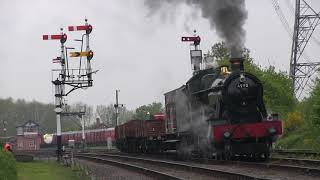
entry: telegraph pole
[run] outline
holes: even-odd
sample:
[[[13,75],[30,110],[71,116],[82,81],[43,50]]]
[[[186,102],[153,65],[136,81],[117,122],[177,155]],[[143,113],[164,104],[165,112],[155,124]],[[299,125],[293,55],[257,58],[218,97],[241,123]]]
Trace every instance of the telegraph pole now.
[[[116,90],[116,104],[114,104],[114,105],[116,112],[116,126],[120,125],[119,124],[119,106],[123,107],[124,105],[123,104],[119,104],[118,99],[118,94],[120,91],[121,90]]]
[[[309,59],[302,59],[303,53],[309,41],[310,40],[315,29],[320,23],[320,13],[315,11],[305,0],[296,0],[295,8],[295,19],[293,39],[292,46],[290,64],[290,77],[292,80],[294,87],[294,92],[298,100],[306,86],[309,86],[309,82],[320,66],[320,61],[314,62],[310,62]]]

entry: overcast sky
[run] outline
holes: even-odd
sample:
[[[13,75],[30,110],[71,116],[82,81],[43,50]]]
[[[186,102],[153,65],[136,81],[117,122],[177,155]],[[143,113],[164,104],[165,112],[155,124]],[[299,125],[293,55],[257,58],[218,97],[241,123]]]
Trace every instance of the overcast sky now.
[[[191,35],[191,30],[196,29],[202,38],[202,50],[207,51],[214,43],[222,41],[210,27],[206,19],[198,18],[192,18],[192,10],[186,6],[179,7],[174,15],[168,14],[165,22],[157,13],[149,17],[150,12],[144,5],[142,0],[31,0],[1,0],[0,7],[0,33],[1,37],[0,50],[1,57],[0,86],[0,97],[5,98],[10,97],[52,103],[53,99],[51,76],[51,69],[59,68],[59,64],[52,64],[52,58],[59,56],[59,43],[55,41],[42,41],[42,34],[58,34],[60,26],[64,28],[70,25],[82,25],[86,16],[94,27],[91,36],[91,47],[95,54],[92,63],[93,70],[100,70],[94,77],[94,86],[86,90],[78,90],[70,94],[67,98],[69,104],[80,101],[93,105],[115,103],[115,90],[120,88],[120,102],[124,104],[130,109],[157,101],[164,102],[164,93],[180,86],[191,76],[192,72],[190,67],[189,50],[189,45],[179,41],[182,35]],[[251,51],[256,63],[265,66],[271,64],[282,70],[288,70],[291,45],[291,40],[281,23],[270,0],[245,0],[248,12],[248,19],[245,25],[246,33],[246,45]],[[293,13],[290,7],[294,0],[283,0],[280,4],[291,26],[293,26]],[[79,44],[71,40],[80,37],[81,33],[68,33],[68,41],[65,45],[78,48]],[[313,46],[308,49],[310,56],[319,56],[318,50],[319,46]],[[316,0],[308,0],[316,10],[320,11],[320,2]],[[315,31],[316,35],[320,40],[319,31]]]

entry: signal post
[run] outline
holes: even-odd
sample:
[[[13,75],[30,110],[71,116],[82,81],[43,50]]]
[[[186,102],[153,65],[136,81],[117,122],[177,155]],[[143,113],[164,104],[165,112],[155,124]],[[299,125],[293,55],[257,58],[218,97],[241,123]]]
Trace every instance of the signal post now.
[[[193,37],[187,37],[185,36],[181,38],[181,41],[184,42],[194,42],[190,45],[194,48],[190,50],[190,54],[192,69],[194,72],[194,74],[201,70],[202,63],[202,51],[200,49],[200,44],[201,38],[195,34]],[[196,33],[196,31],[193,32]]]
[[[66,96],[73,91],[77,89],[85,88],[93,86],[92,74],[98,71],[92,71],[91,66],[91,60],[93,57],[93,52],[90,48],[89,43],[89,35],[92,31],[93,27],[89,24],[85,18],[85,25],[77,26],[69,26],[68,29],[70,31],[86,31],[82,36],[81,45],[81,50],[78,52],[70,52],[71,57],[79,57],[79,64],[78,68],[70,68],[68,64],[68,55],[65,53],[67,49],[74,49],[72,48],[66,48],[64,45],[67,39],[67,35],[64,33],[62,27],[60,35],[43,35],[43,40],[60,40],[61,46],[61,56],[53,59],[53,63],[60,63],[62,69],[52,71],[58,73],[58,77],[52,81],[55,87],[55,107],[57,127],[57,160],[60,161],[62,154],[61,131],[61,116],[65,115],[69,115],[64,112],[63,108],[64,104],[63,101],[63,97]],[[82,68],[82,57],[86,57],[87,59],[85,68]],[[86,51],[82,51],[84,43],[84,36],[86,39]],[[72,88],[65,92],[65,84]],[[83,143],[85,143],[85,138],[83,135]],[[82,127],[84,129],[83,124]]]
[[[116,90],[116,104],[114,104],[114,107],[116,111],[116,123],[115,121],[117,127],[119,124],[119,107],[123,107],[125,105],[123,104],[119,104],[118,99],[118,94],[120,91],[121,90]]]

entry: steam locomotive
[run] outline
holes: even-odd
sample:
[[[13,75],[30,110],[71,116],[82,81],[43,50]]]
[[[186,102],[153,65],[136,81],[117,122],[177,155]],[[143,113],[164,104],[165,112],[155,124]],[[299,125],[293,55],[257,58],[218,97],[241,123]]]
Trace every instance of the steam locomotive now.
[[[268,118],[265,106],[263,100],[263,86],[257,77],[252,74],[245,72],[242,58],[233,58],[230,60],[231,66],[231,72],[229,72],[227,67],[213,68],[199,71],[183,86],[173,91],[166,93],[166,110],[167,120],[166,124],[167,132],[177,134],[179,141],[176,147],[177,153],[183,157],[189,157],[195,153],[210,157],[214,155],[219,159],[231,159],[237,156],[244,156],[256,159],[266,159],[269,157],[273,142],[282,134],[282,125],[276,114]]]
[[[282,124],[275,113],[271,118],[267,114],[263,99],[263,86],[259,79],[254,75],[244,71],[243,58],[231,58],[231,73],[227,67],[212,68],[196,71],[189,81],[178,89],[165,93],[165,114],[164,118],[156,119],[149,121],[133,120],[126,123],[115,128],[115,133],[116,145],[121,151],[130,152],[162,152],[171,150],[175,150],[178,156],[183,159],[195,156],[199,156],[209,158],[226,159],[230,159],[241,156],[264,160],[269,157],[273,142],[282,134]]]
[[[195,156],[199,156],[208,158],[227,159],[231,159],[237,157],[247,157],[256,159],[265,160],[269,157],[273,143],[282,133],[282,124],[277,115],[268,116],[263,100],[263,85],[256,76],[244,71],[244,58],[230,58],[231,66],[211,67],[202,68],[204,60],[202,57],[202,51],[199,50],[200,38],[198,35],[193,37],[182,37],[182,41],[189,41],[193,42],[194,50],[190,50],[191,62],[194,72],[192,77],[182,86],[165,94],[165,115],[163,118],[153,119],[150,121],[132,120],[115,128],[115,133],[116,145],[121,151],[132,152],[161,152],[175,150],[179,158],[183,159]]]

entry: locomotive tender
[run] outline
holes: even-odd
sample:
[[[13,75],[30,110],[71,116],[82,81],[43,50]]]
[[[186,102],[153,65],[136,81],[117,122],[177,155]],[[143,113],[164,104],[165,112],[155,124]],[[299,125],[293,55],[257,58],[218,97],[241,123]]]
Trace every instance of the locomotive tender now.
[[[165,117],[162,119],[155,119],[151,122],[138,120],[130,121],[115,128],[115,133],[116,145],[121,151],[132,152],[161,152],[171,150],[175,150],[178,156],[184,159],[195,155],[210,158],[215,157],[219,159],[231,159],[237,156],[243,156],[252,158],[265,160],[269,157],[273,142],[282,134],[282,123],[276,114],[269,118],[263,100],[263,86],[259,79],[254,75],[244,71],[244,58],[230,58],[231,68],[230,72],[228,67],[223,66],[218,68],[211,67],[206,69],[201,69],[202,57],[202,51],[197,49],[200,42],[200,37],[183,37],[182,41],[194,41],[194,45],[195,49],[190,51],[191,57],[191,62],[195,70],[193,75],[186,84],[172,91],[165,93]]]

